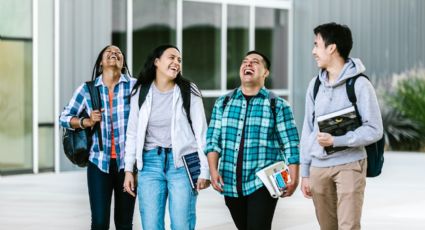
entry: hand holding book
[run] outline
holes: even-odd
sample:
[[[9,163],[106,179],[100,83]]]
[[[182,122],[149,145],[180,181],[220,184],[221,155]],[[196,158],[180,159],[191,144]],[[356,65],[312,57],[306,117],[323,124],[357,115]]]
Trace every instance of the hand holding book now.
[[[196,182],[197,188],[195,188],[199,191],[200,190],[208,188],[210,184],[210,180],[201,178],[198,177],[197,184]]]
[[[287,183],[287,187],[283,194],[281,195],[282,199],[284,197],[288,197],[292,195],[295,192],[299,182],[299,165],[297,164],[291,164],[287,166],[289,171],[290,179],[291,177],[291,182],[289,182]]]
[[[334,138],[331,134],[327,133],[325,133],[319,132],[317,135],[317,139],[319,144],[323,147],[333,146],[333,142]]]
[[[322,115],[317,117],[317,120],[320,132],[317,137],[319,144],[325,148],[327,154],[331,154],[335,152],[343,150],[348,148],[347,146],[337,147],[333,147],[333,136],[341,136],[346,134],[347,132],[352,131],[361,126],[359,119],[356,114],[354,106],[350,106],[350,107],[333,112],[328,114]]]
[[[292,181],[289,169],[287,165],[283,161],[279,161],[257,172],[256,174],[263,183],[269,192],[272,197],[277,198],[280,196],[285,197],[283,196],[288,196],[292,195],[293,191],[295,190],[294,183],[290,182]],[[289,189],[289,193],[285,192]]]

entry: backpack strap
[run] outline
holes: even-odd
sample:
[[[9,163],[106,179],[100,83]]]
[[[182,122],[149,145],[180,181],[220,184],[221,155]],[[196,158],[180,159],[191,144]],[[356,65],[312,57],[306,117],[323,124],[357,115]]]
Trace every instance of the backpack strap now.
[[[315,104],[315,100],[317,96],[320,86],[321,82],[319,78],[319,75],[317,75],[314,86],[313,91],[313,105]],[[313,108],[312,119],[312,124],[314,124],[315,116],[315,111]]]
[[[228,103],[233,96],[234,94],[237,90],[237,89],[238,88],[234,89],[225,95],[225,97],[223,101],[223,113]]]
[[[138,101],[139,109],[140,109],[145,100],[147,95],[150,88],[150,84],[143,84],[142,86],[141,84],[139,91],[140,89]]]
[[[356,112],[356,114],[360,122],[361,124],[362,122],[362,121],[360,113],[358,111],[356,94],[355,93],[355,84],[356,80],[360,77],[364,77],[369,80],[369,78],[365,75],[361,73],[351,78],[346,81],[346,90],[348,97],[348,98],[354,107]]]
[[[269,92],[269,99],[270,105],[272,112],[275,125],[275,129],[276,133],[278,133],[277,128],[277,121],[276,116],[277,118],[276,105],[276,101],[278,97],[274,92],[270,91]],[[277,138],[280,147],[283,148],[284,145],[281,142],[280,138],[278,136]]]
[[[99,89],[95,86],[95,81],[87,81],[86,84],[88,88],[91,100],[93,110],[100,110],[102,106],[101,107],[101,102]],[[97,132],[98,136],[99,145],[100,151],[103,151],[103,143],[101,129],[100,122],[97,122],[92,130]],[[91,135],[93,135],[93,132],[91,132]]]
[[[180,89],[183,101],[183,107],[186,113],[187,117],[187,119],[191,128],[193,134],[195,135],[191,118],[190,114],[191,96],[191,90],[190,85],[182,84],[178,87],[180,87]]]
[[[275,123],[276,123],[276,115],[277,117],[276,108],[276,101],[277,99],[275,98],[279,97],[274,93],[275,92],[269,91],[269,99],[270,105],[272,112]]]

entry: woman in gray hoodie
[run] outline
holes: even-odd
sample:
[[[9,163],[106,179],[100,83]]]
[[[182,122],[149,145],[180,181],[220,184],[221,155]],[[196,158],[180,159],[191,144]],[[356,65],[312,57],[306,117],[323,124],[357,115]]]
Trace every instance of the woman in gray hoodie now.
[[[334,136],[325,132],[320,132],[316,117],[337,111],[352,106],[346,91],[346,81],[364,72],[365,68],[360,60],[348,57],[353,43],[350,29],[346,26],[333,23],[328,23],[319,26],[314,29],[315,36],[314,47],[312,51],[314,57],[320,70],[318,76],[321,83],[315,98],[313,94],[316,78],[312,79],[307,90],[305,108],[305,114],[301,140],[301,173],[302,179],[301,188],[305,197],[313,199],[320,227],[327,230],[360,229],[360,222],[366,182],[366,176],[367,156],[364,146],[374,143],[381,138],[383,133],[382,120],[376,95],[372,84],[364,77],[359,77],[354,86],[358,110],[362,120],[359,127],[340,136]],[[325,147],[349,147],[345,149],[329,154],[325,151]]]

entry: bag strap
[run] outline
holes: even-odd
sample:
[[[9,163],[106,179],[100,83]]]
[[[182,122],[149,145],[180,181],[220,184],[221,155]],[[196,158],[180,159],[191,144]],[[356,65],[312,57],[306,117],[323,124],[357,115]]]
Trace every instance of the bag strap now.
[[[225,97],[223,101],[223,113],[228,103],[233,96],[237,89],[238,88],[234,89],[225,95]]]
[[[357,100],[355,92],[355,84],[356,80],[360,77],[364,77],[369,80],[369,78],[365,75],[361,73],[351,78],[346,81],[346,90],[348,97],[350,101],[354,107],[359,121],[360,121],[361,124],[362,122],[361,116],[358,110],[357,104]]]
[[[100,92],[96,86],[94,81],[87,81],[86,84],[88,88],[92,104],[93,110],[100,110],[101,108]],[[97,131],[98,136],[99,144],[100,151],[103,151],[103,143],[101,129],[100,122],[96,122],[95,126],[94,126],[93,130]],[[93,135],[93,132],[91,132],[91,135]]]
[[[314,86],[313,91],[313,107],[315,103],[315,100],[317,96],[320,86],[321,82],[319,78],[319,75],[317,75]],[[314,125],[315,114],[315,110],[313,108],[312,119],[312,124]]]
[[[179,86],[182,97],[183,103],[183,107],[186,113],[187,117],[187,119],[191,128],[193,134],[195,137],[195,135],[191,118],[190,114],[191,96],[191,90],[190,83],[186,85],[184,83]]]
[[[361,121],[361,117],[359,111],[358,113],[357,100],[355,93],[355,87],[354,89],[355,81],[360,77],[364,77],[369,80],[367,76],[362,73],[359,74],[351,78],[346,81],[346,90],[348,97],[348,98],[354,107],[356,112],[357,118],[358,116],[360,123]],[[317,75],[313,91],[313,104],[315,103],[315,99],[316,99],[321,82],[319,78],[319,75]],[[315,111],[313,109],[312,118],[312,123],[314,124],[315,115]]]
[[[145,100],[147,95],[150,88],[150,84],[143,84],[145,85],[141,85],[140,89],[138,101],[139,109],[140,109]]]
[[[269,99],[270,105],[272,112],[275,125],[276,134],[277,132],[278,134],[277,125],[277,121],[276,116],[277,118],[276,105],[276,98],[278,97],[274,92],[270,91],[269,92]],[[278,141],[281,148],[285,147],[278,136]]]

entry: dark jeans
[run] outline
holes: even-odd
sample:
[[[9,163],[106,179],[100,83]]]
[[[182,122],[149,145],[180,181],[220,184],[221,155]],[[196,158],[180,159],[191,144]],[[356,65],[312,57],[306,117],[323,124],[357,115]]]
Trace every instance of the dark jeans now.
[[[128,194],[123,192],[123,183],[125,174],[123,169],[118,172],[116,161],[111,159],[109,174],[102,172],[97,166],[90,162],[87,169],[87,175],[88,187],[91,211],[92,218],[91,227],[92,230],[105,230],[109,229],[112,193],[114,191],[114,217],[115,225],[117,230],[131,230],[135,203],[135,198]]]
[[[271,229],[272,222],[274,213],[278,199],[272,198],[268,191],[264,186],[250,195],[236,198],[230,197],[225,197],[225,202],[230,212],[234,222],[236,226],[239,230],[264,230]]]

